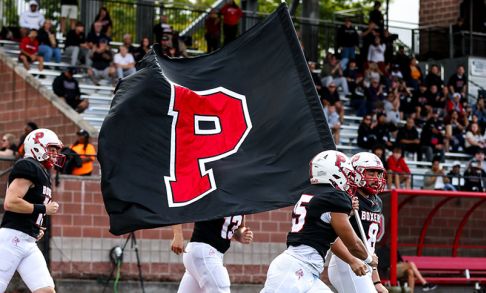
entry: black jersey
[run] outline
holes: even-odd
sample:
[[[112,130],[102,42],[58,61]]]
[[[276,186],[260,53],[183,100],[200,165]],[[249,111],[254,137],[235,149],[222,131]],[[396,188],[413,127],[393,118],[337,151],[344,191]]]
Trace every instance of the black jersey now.
[[[335,189],[329,185],[320,185],[313,185],[305,191],[298,202],[295,206],[292,215],[292,228],[287,237],[287,246],[307,245],[317,250],[324,260],[327,250],[330,248],[330,244],[338,237],[330,223],[330,213],[334,212],[350,214],[352,207],[351,197],[346,193]]]
[[[195,223],[193,232],[190,242],[200,242],[208,244],[217,249],[219,252],[224,253],[229,249],[232,236],[238,227],[242,224],[244,216],[238,215],[215,220],[197,222]]]
[[[8,178],[8,185],[16,178],[23,178],[31,181],[34,185],[27,192],[23,199],[32,204],[47,204],[51,199],[51,184],[49,172],[37,161],[31,158],[26,158],[16,162]],[[2,227],[18,230],[36,238],[38,235],[44,219],[45,214],[25,214],[5,211],[1,226]]]
[[[372,250],[369,252],[373,253],[375,249],[375,244],[376,244],[378,235],[382,234],[383,231],[382,226],[383,222],[382,209],[382,203],[381,199],[377,196],[371,196],[367,198],[357,194],[359,201],[359,214],[367,240],[367,246]],[[356,219],[355,220],[354,215],[350,220],[354,230],[357,235],[361,235],[359,229]]]

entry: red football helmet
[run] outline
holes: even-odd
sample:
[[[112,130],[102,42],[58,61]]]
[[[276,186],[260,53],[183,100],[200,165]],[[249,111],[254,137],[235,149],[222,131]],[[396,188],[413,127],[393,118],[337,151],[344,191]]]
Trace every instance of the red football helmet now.
[[[385,174],[385,169],[380,159],[375,155],[371,153],[365,152],[360,152],[351,157],[351,163],[356,173],[355,178],[355,182],[359,190],[362,190],[365,194],[370,195],[375,195],[383,191],[386,185]],[[374,170],[379,171],[377,175],[373,177],[369,177],[366,173],[367,170]]]

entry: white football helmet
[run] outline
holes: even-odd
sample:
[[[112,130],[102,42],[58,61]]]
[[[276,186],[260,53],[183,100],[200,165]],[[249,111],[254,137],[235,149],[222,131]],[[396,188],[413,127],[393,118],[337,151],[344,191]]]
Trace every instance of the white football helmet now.
[[[356,189],[354,174],[354,170],[348,157],[344,154],[338,151],[332,150],[327,150],[316,155],[310,162],[310,180],[311,184],[331,184],[335,189],[344,191],[353,197]]]
[[[386,185],[385,174],[385,169],[382,162],[379,157],[372,153],[366,152],[361,152],[356,154],[351,157],[351,163],[356,173],[355,176],[355,182],[358,188],[368,195],[375,195],[383,191]],[[366,178],[365,170],[375,170],[380,172],[375,177],[371,178]]]
[[[24,157],[30,157],[42,163],[45,167],[50,169],[54,166],[63,167],[65,160],[65,156],[61,154],[49,152],[48,147],[54,146],[60,150],[63,146],[57,135],[52,131],[48,129],[41,129],[43,128],[32,131],[28,134],[24,141],[24,147],[25,153]]]

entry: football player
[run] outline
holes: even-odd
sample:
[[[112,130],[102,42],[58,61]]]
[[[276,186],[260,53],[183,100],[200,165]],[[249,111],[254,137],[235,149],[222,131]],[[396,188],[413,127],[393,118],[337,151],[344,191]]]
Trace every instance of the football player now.
[[[238,215],[215,220],[196,222],[191,239],[184,250],[183,246],[182,225],[177,225],[173,226],[174,238],[171,244],[171,250],[177,254],[184,252],[183,257],[183,262],[186,270],[184,274],[178,289],[179,293],[230,293],[230,281],[227,269],[223,266],[223,255],[229,249],[231,240],[233,239],[244,244],[250,244],[253,239],[253,233],[250,228],[245,226],[244,216]]]
[[[385,172],[384,167],[380,159],[376,155],[366,152],[360,152],[351,157],[351,163],[355,171],[355,182],[357,186],[357,195],[359,202],[358,214],[363,227],[366,238],[366,245],[369,253],[374,255],[377,236],[383,233],[382,228],[383,219],[382,208],[382,202],[378,195],[386,187]],[[331,248],[333,254],[330,260],[328,272],[330,282],[339,293],[363,293],[372,292],[385,293],[389,291],[381,283],[378,271],[374,268],[365,275],[359,275],[360,266],[363,262],[351,254],[340,239],[338,238]],[[353,214],[350,220],[355,232],[360,235],[359,225]]]
[[[351,196],[355,192],[354,179],[354,172],[350,160],[342,153],[331,149],[320,153],[313,158],[310,163],[310,185],[295,206],[292,215],[292,226],[287,238],[287,249],[273,260],[268,269],[265,285],[261,292],[267,293],[272,292],[332,292],[319,278],[324,266],[324,258],[331,244],[339,236],[345,245],[353,255],[361,260],[358,273],[365,276],[368,264],[376,268],[377,258],[368,253],[364,244],[356,234],[349,221],[349,215],[352,210],[352,203]]]
[[[25,157],[17,161],[9,175],[7,189],[4,204],[5,213],[0,228],[0,293],[5,291],[16,269],[30,290],[35,293],[55,293],[53,280],[50,274],[45,260],[36,243],[44,234],[43,220],[46,215],[53,215],[58,211],[59,203],[52,201],[50,171],[53,166],[63,166],[65,159],[64,155],[59,154],[62,144],[58,137],[53,131],[46,129],[37,129],[28,134],[24,141]]]

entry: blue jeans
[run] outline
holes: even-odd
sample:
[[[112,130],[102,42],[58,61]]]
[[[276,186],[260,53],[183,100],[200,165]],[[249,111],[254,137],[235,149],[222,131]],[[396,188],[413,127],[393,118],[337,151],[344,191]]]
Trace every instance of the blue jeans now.
[[[54,57],[54,61],[57,63],[60,63],[61,61],[61,50],[58,48],[53,48],[49,46],[45,45],[40,45],[39,47],[38,54],[43,57],[45,62],[50,62],[52,57]]]
[[[343,47],[341,53],[341,66],[343,70],[345,70],[350,59],[355,59],[355,47]]]

